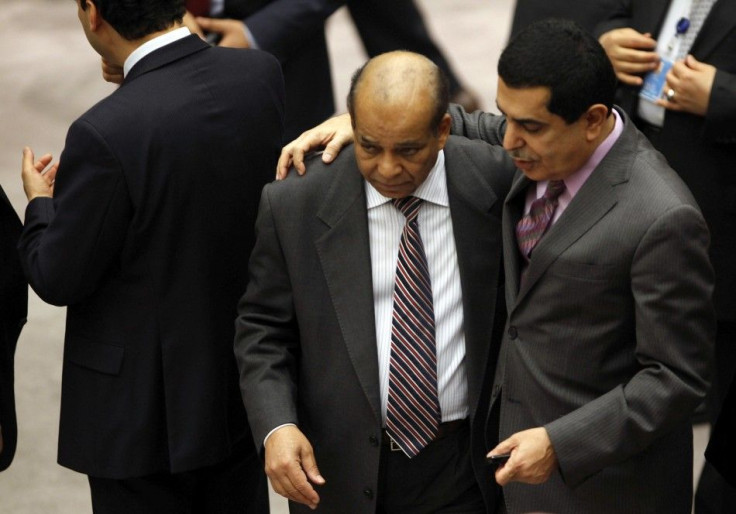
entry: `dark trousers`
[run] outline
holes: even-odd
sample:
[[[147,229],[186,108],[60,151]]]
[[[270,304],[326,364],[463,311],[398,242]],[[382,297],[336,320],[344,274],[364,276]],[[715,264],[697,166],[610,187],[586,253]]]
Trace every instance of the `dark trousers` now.
[[[472,468],[470,457],[470,430],[467,422],[461,428],[441,439],[432,442],[411,460],[402,451],[391,451],[387,443],[382,446],[379,470],[379,482],[377,507],[376,514],[484,514],[486,510],[481,492]]]
[[[213,466],[176,474],[164,473],[127,479],[112,479],[89,477],[93,510],[97,514],[269,514],[267,483],[263,466],[252,446],[250,439],[246,439],[236,445],[230,458],[226,461]]]

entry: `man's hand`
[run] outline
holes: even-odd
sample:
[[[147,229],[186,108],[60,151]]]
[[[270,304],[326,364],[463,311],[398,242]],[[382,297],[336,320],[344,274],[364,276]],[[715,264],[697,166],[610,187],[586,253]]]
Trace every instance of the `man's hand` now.
[[[612,30],[601,35],[599,39],[614,68],[616,75],[621,82],[629,85],[638,86],[643,83],[642,74],[656,69],[659,64],[659,57],[655,51],[657,43],[649,33],[642,34],[631,28],[621,28]]]
[[[276,430],[267,438],[265,446],[265,469],[274,491],[292,501],[304,504],[315,510],[320,500],[319,496],[311,484],[322,485],[326,482],[320,474],[313,453],[312,446],[304,435],[297,427],[290,425]]]
[[[52,154],[46,154],[34,163],[34,155],[32,151],[28,146],[23,149],[22,168],[22,179],[25,193],[29,202],[37,197],[53,197],[54,183],[55,178],[59,163],[55,163],[47,169],[52,160]]]
[[[306,171],[304,160],[306,153],[324,147],[322,158],[323,162],[328,164],[332,162],[344,146],[350,144],[353,140],[353,132],[350,115],[346,113],[328,119],[319,125],[302,133],[298,138],[288,144],[283,148],[277,164],[276,179],[281,180],[287,176],[289,169],[293,165],[299,174],[303,175]]]
[[[236,48],[248,48],[251,46],[246,35],[244,23],[241,21],[233,19],[215,19],[211,18],[197,17],[195,19],[197,24],[203,31],[215,33],[221,36],[218,46]]]
[[[660,100],[656,103],[670,110],[686,112],[704,117],[707,112],[711,92],[717,69],[713,66],[696,60],[692,55],[688,55],[683,61],[676,62],[667,74],[666,79],[665,91],[672,89],[675,93],[671,100]]]
[[[197,22],[195,17],[188,11],[186,11],[182,21],[183,25],[189,29],[192,34],[198,35],[201,39],[205,40],[205,36],[201,28]]]
[[[541,427],[518,432],[499,444],[487,455],[510,453],[511,455],[508,461],[496,470],[495,477],[498,484],[503,486],[511,482],[519,482],[531,484],[539,484],[547,481],[557,464],[557,458],[545,428]]]
[[[108,82],[118,84],[118,85],[122,84],[124,78],[124,74],[123,67],[119,65],[111,63],[104,58],[103,57],[101,61],[102,75],[104,80]]]

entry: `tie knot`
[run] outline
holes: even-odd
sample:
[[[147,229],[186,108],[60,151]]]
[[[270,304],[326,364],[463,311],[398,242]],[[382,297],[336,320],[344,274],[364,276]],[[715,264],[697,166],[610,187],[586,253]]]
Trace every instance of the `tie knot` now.
[[[548,185],[544,194],[544,197],[550,200],[553,200],[559,197],[564,191],[566,187],[563,180],[553,180],[549,181]]]
[[[403,215],[408,219],[406,220],[412,220],[418,216],[419,207],[423,201],[421,198],[410,196],[404,198],[394,199],[392,201],[396,208],[401,211]]]

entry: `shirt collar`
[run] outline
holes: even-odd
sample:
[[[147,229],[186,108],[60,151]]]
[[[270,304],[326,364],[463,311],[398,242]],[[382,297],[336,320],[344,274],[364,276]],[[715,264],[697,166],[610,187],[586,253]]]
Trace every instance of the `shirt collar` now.
[[[424,181],[411,195],[435,204],[449,208],[449,199],[447,189],[444,151],[440,149],[435,164]],[[365,185],[367,208],[370,209],[380,206],[392,200],[391,198],[382,195],[366,180]]]
[[[623,131],[623,121],[615,108],[612,109],[615,120],[615,124],[613,130],[596,149],[586,163],[576,172],[564,179],[567,193],[573,198],[596,168],[611,149]],[[546,190],[548,181],[539,181],[537,185],[536,197],[538,198],[542,196]]]
[[[180,39],[187,37],[190,33],[189,29],[185,27],[180,28],[167,32],[144,43],[134,50],[125,61],[123,69],[125,78],[129,74],[130,70],[143,58],[153,52],[163,47]]]

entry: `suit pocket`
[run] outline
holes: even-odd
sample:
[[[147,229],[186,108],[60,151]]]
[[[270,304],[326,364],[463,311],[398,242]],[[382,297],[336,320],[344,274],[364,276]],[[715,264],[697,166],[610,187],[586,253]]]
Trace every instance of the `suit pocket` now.
[[[67,342],[65,356],[68,361],[80,366],[111,375],[119,375],[122,365],[124,354],[124,347],[119,345],[92,342],[84,339],[74,339]]]

